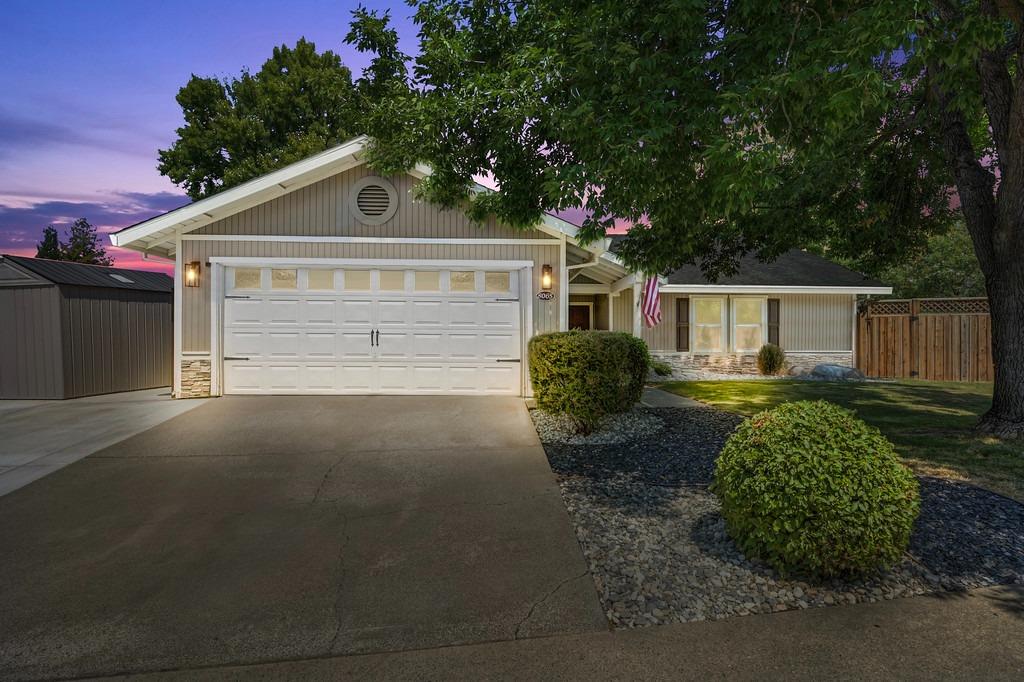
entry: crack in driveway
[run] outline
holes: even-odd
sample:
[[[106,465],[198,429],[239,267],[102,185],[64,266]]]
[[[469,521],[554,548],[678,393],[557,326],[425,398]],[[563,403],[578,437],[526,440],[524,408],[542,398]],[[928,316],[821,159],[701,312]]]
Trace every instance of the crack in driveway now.
[[[533,615],[537,607],[544,603],[558,592],[561,588],[570,583],[589,575],[589,569],[578,575],[571,576],[563,580],[541,598],[532,604],[528,612],[525,616],[517,625],[513,635],[513,640],[520,639],[520,630],[530,619]]]

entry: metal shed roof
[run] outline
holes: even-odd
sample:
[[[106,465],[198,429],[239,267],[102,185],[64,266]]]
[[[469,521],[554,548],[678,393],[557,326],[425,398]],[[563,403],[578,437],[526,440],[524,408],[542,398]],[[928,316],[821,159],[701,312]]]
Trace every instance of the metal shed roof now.
[[[28,271],[39,277],[55,284],[163,292],[171,293],[173,289],[173,279],[165,274],[145,271],[135,270],[19,256],[4,255],[0,258]]]

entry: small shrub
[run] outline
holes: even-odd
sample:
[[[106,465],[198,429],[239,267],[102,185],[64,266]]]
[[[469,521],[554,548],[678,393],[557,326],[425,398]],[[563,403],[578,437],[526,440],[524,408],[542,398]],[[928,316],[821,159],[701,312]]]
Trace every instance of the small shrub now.
[[[673,368],[669,363],[652,358],[650,364],[651,369],[659,376],[671,376],[673,373]]]
[[[778,374],[784,369],[786,362],[786,358],[784,350],[777,345],[768,343],[762,346],[759,351],[757,357],[757,367],[762,375],[774,375]]]
[[[537,406],[552,412],[566,414],[574,420],[581,432],[590,433],[607,414],[628,411],[641,397],[649,366],[648,349],[643,341],[627,333],[600,331],[570,331],[538,335],[529,341],[530,374]]]
[[[907,467],[902,464],[889,441],[875,428],[858,419],[852,412],[825,401],[788,403],[760,413],[742,423],[728,441],[717,462],[712,490],[720,499],[728,533],[747,555],[761,558],[784,574],[803,573],[822,577],[866,572],[898,561],[905,550],[920,506],[918,483]]]

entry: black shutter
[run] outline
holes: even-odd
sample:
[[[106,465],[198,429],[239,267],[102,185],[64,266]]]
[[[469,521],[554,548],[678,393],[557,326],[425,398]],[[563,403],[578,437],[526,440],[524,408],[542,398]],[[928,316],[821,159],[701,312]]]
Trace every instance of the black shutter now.
[[[689,346],[689,299],[684,297],[676,299],[676,350],[682,352],[689,352]]]
[[[767,299],[768,325],[768,343],[779,345],[780,302],[780,299],[774,298]]]

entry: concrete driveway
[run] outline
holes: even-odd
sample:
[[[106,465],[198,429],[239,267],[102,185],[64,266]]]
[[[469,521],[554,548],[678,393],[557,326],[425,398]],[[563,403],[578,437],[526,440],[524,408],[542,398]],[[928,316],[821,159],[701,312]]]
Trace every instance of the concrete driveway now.
[[[169,387],[65,400],[0,400],[0,497],[90,454],[199,406],[204,400],[171,400]]]
[[[237,397],[219,399],[87,457],[0,500],[0,677],[25,678],[90,675],[296,659],[348,653],[392,651],[606,629],[605,620],[554,479],[521,400],[496,398],[346,397]]]

